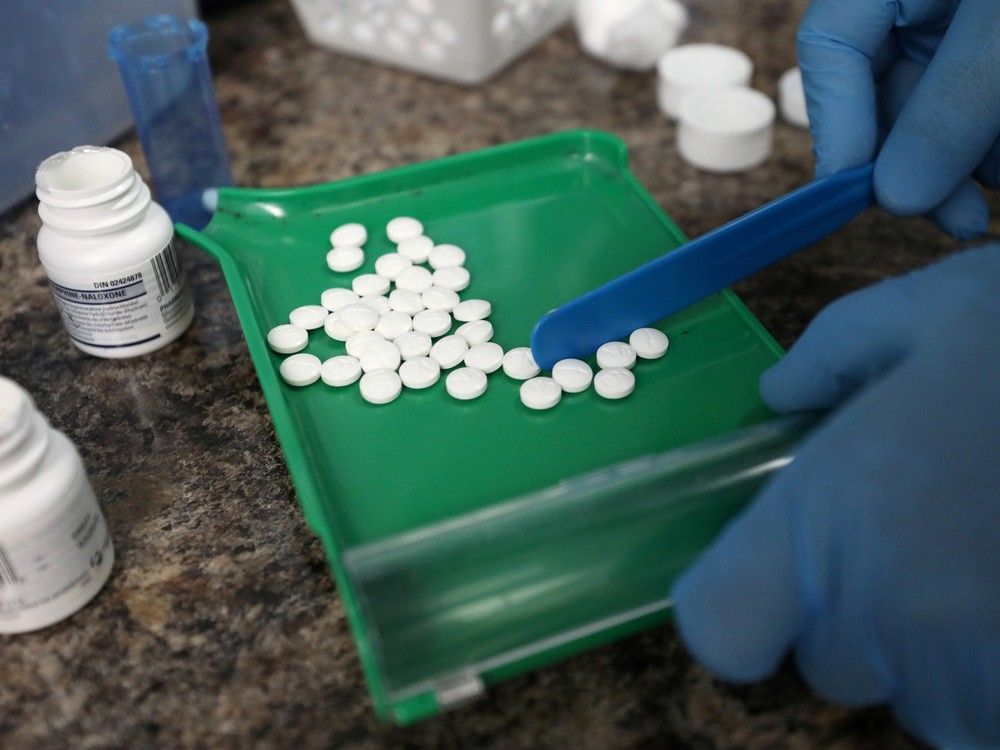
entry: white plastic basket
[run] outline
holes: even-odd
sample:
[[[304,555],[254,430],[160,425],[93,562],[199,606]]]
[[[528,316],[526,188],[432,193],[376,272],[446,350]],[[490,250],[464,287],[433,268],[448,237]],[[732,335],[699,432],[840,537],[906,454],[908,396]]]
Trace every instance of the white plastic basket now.
[[[309,38],[319,45],[350,54],[386,62],[441,78],[464,83],[478,83],[489,77],[569,18],[574,0],[291,0]]]

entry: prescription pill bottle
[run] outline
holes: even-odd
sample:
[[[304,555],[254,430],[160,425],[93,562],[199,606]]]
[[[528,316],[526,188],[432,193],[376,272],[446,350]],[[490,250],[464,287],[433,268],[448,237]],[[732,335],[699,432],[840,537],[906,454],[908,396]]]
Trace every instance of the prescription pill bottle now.
[[[48,157],[36,171],[36,193],[43,225],[38,236],[39,257],[49,279],[52,293],[72,342],[83,351],[99,357],[120,358],[145,354],[169,344],[184,332],[193,318],[193,297],[174,245],[172,223],[163,208],[151,199],[149,188],[137,173],[128,155],[113,148],[83,146]]]
[[[52,428],[25,391],[13,381],[0,376],[0,633],[21,633],[46,627],[78,611],[101,590],[113,566],[113,547],[105,522],[75,446],[60,432]]]

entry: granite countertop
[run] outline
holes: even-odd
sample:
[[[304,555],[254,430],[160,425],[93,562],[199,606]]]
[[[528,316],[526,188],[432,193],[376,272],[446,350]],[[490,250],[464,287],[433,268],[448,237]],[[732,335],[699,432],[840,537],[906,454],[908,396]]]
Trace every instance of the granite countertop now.
[[[266,747],[774,747],[915,748],[884,710],[848,711],[814,698],[792,669],[750,688],[722,685],[690,661],[671,626],[664,626],[505,683],[473,705],[405,730],[382,725],[373,714],[348,627],[321,549],[302,518],[219,267],[192,247],[182,249],[196,291],[197,320],[181,341],[155,355],[124,362],[90,358],[69,345],[33,247],[39,223],[32,201],[0,217],[0,371],[28,386],[44,413],[80,447],[112,530],[118,558],[111,580],[95,602],[70,619],[42,632],[0,640],[0,745],[15,747],[261,746]],[[238,183],[279,187],[325,181],[567,128],[586,126],[616,131],[630,146],[634,171],[685,231],[695,236],[807,180],[811,172],[809,134],[779,124],[774,157],[763,167],[735,178],[703,175],[678,160],[673,127],[656,111],[652,75],[620,74],[583,57],[569,28],[560,31],[483,88],[461,88],[332,54],[308,44],[286,1],[251,4],[211,20],[211,49],[219,102]],[[873,211],[819,246],[746,281],[737,290],[783,345],[790,345],[821,306],[850,290],[934,260],[955,246],[922,221],[900,222]],[[755,85],[773,96],[779,74],[794,63],[794,29],[805,0],[692,0],[692,38],[739,45],[757,62]],[[142,163],[138,142],[130,135],[117,144]]]

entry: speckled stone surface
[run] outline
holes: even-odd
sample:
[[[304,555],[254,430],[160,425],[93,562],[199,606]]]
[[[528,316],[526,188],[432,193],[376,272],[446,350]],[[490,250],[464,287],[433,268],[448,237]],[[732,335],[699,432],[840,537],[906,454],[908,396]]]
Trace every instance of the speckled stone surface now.
[[[0,371],[26,384],[52,422],[79,445],[109,520],[118,556],[111,582],[93,603],[74,617],[41,633],[0,640],[0,745],[8,747],[480,747],[915,748],[884,710],[848,711],[814,698],[790,667],[768,682],[744,688],[720,684],[689,660],[671,627],[665,626],[504,684],[476,704],[406,730],[382,726],[374,718],[342,608],[319,546],[302,519],[223,279],[214,263],[187,246],[183,255],[196,289],[198,319],[180,342],[155,355],[119,364],[78,354],[65,336],[35,254],[36,215],[33,201],[0,217]],[[630,144],[634,170],[685,231],[695,236],[807,180],[812,170],[808,134],[779,124],[775,155],[765,167],[739,177],[707,176],[681,163],[674,148],[674,130],[655,109],[652,75],[618,74],[583,57],[570,30],[562,30],[483,88],[460,88],[335,55],[309,45],[286,3],[276,0],[247,6],[211,21],[211,48],[221,109],[237,181],[245,185],[280,186],[319,182],[581,125],[615,131]],[[952,250],[955,245],[921,221],[900,222],[873,211],[825,242],[739,285],[738,291],[780,342],[789,346],[821,306],[850,290],[928,262]],[[688,39],[738,44],[757,64],[756,85],[773,96],[779,74],[794,63],[794,28],[803,0],[701,0],[692,3],[693,26]],[[118,145],[142,162],[137,142],[129,136]]]

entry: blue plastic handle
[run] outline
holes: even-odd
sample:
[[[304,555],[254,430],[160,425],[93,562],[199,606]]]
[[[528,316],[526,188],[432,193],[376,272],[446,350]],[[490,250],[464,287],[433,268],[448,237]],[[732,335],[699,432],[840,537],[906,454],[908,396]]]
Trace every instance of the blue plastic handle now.
[[[810,245],[840,228],[875,202],[872,178],[874,165],[868,164],[814,181],[678,248],[544,315],[535,326],[530,340],[534,357],[541,367],[549,370],[557,361],[569,357],[587,357],[605,342],[624,339],[634,330],[654,323]]]

